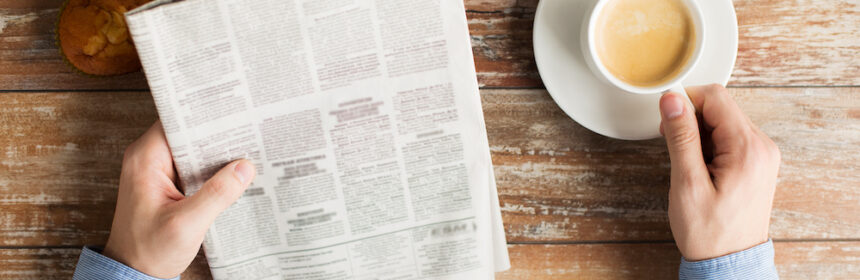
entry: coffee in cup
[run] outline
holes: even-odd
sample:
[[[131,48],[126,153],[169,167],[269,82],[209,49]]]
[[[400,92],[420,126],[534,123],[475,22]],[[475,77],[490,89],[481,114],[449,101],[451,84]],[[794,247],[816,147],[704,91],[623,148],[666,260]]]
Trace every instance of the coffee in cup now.
[[[581,48],[587,65],[599,79],[626,92],[637,94],[658,94],[669,90],[685,94],[681,81],[686,78],[700,59],[705,41],[704,23],[702,13],[695,0],[596,0],[586,14],[580,35]]]
[[[596,52],[603,65],[613,76],[631,85],[645,87],[662,84],[677,76],[690,59],[695,48],[695,31],[694,24],[686,6],[681,0],[609,0],[603,8],[597,19],[595,29]]]

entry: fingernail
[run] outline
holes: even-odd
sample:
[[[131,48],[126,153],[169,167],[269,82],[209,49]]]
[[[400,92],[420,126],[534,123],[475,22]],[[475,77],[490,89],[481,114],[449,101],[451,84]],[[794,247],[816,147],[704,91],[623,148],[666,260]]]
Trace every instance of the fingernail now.
[[[247,184],[249,179],[253,177],[255,172],[255,168],[252,164],[247,161],[240,161],[234,168],[234,173],[238,180],[243,184]]]
[[[665,96],[661,98],[660,107],[662,113],[665,119],[671,119],[679,116],[683,114],[684,107],[683,100],[675,95],[673,96]]]

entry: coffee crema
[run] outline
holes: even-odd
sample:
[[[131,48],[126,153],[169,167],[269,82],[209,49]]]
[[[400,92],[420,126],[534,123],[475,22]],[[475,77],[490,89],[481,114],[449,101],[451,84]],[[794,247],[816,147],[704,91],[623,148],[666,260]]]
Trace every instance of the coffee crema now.
[[[688,9],[681,0],[612,0],[607,3],[598,17],[595,30],[595,42],[598,55],[604,67],[614,76],[620,80],[634,86],[644,87],[660,85],[676,77],[682,70],[694,52],[696,41],[695,27]]]

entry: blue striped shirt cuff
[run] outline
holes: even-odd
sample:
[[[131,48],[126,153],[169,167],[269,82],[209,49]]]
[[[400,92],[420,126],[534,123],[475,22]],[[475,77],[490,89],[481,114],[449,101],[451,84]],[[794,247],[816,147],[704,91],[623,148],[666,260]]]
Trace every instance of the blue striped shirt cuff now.
[[[114,260],[107,257],[99,253],[100,249],[92,248],[85,246],[80,255],[73,278],[75,280],[106,279],[129,280],[163,280],[165,279],[152,277]],[[178,276],[170,280],[177,280],[181,278]]]
[[[712,259],[693,262],[688,262],[682,256],[679,272],[679,278],[683,280],[694,279],[754,279],[771,280],[779,279],[774,261],[774,249],[772,239],[764,243],[740,252]]]

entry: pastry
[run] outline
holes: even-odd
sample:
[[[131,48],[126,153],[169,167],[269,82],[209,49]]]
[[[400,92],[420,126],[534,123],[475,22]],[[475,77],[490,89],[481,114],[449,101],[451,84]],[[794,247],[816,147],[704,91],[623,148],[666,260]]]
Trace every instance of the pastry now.
[[[61,9],[57,29],[57,39],[62,54],[65,60],[80,71],[89,74],[102,76],[123,74],[138,71],[141,66],[127,27],[123,13],[149,1],[147,0],[68,0]]]

